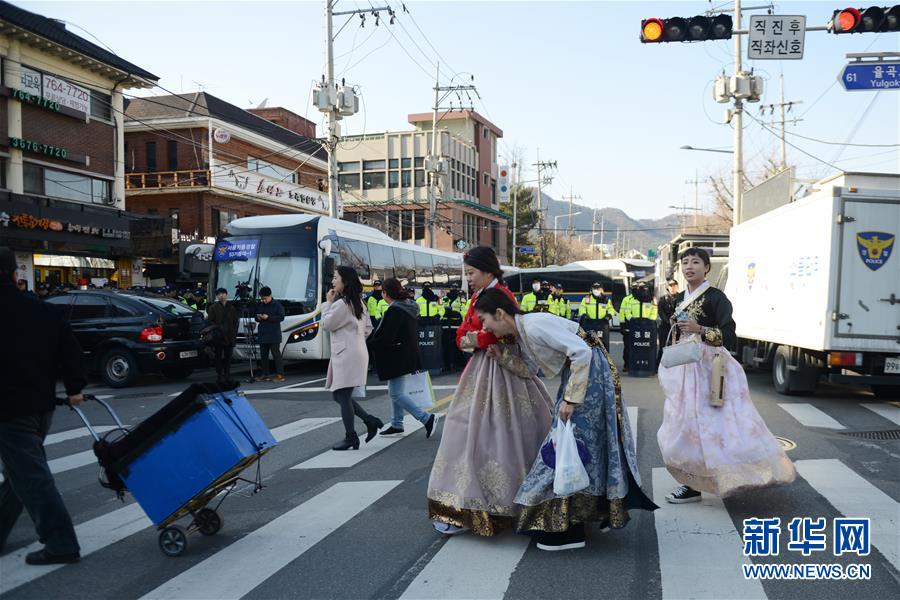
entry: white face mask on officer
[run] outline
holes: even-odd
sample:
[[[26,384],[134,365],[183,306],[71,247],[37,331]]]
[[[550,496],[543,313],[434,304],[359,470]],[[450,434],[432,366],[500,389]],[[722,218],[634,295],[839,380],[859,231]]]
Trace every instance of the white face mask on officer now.
[[[593,291],[592,289],[592,294],[595,298],[599,298],[602,297],[602,290],[594,289]]]
[[[534,292],[538,292],[541,290],[541,286],[540,283],[535,283],[531,285]]]

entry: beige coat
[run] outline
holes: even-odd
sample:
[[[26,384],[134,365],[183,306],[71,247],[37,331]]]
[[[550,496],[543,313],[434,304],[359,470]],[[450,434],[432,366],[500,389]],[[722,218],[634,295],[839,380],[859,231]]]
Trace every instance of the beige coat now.
[[[331,391],[351,387],[363,386],[366,382],[369,358],[365,340],[373,327],[364,303],[362,318],[357,320],[350,306],[344,300],[340,299],[332,303],[326,301],[322,306],[322,328],[330,334],[331,355],[326,378],[326,390]]]

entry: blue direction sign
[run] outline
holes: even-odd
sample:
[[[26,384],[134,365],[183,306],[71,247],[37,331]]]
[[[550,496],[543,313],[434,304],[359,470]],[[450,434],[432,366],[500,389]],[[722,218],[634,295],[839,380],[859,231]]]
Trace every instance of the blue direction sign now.
[[[900,89],[900,63],[896,62],[889,63],[885,62],[878,63],[851,63],[846,65],[838,77],[846,91],[877,91],[891,89]]]
[[[536,251],[534,246],[520,246],[518,250],[520,254],[535,254]]]

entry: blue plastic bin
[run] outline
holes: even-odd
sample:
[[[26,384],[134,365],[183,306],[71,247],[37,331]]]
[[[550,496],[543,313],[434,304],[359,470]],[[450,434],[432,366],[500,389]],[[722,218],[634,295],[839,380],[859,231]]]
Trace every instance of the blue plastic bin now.
[[[128,489],[153,523],[158,525],[177,512],[196,496],[210,488],[226,475],[234,475],[254,462],[253,458],[275,446],[276,440],[245,397],[235,391],[199,395],[205,406],[182,421],[128,463],[119,471]]]

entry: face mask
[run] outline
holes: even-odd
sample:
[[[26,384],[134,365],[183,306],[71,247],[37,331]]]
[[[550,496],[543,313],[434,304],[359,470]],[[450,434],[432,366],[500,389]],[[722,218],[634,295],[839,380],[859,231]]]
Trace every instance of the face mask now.
[[[598,298],[602,297],[602,292],[599,290],[592,290],[592,293],[594,297]]]
[[[534,284],[533,283],[532,288],[534,292],[538,292],[542,289],[541,288],[540,284]]]

